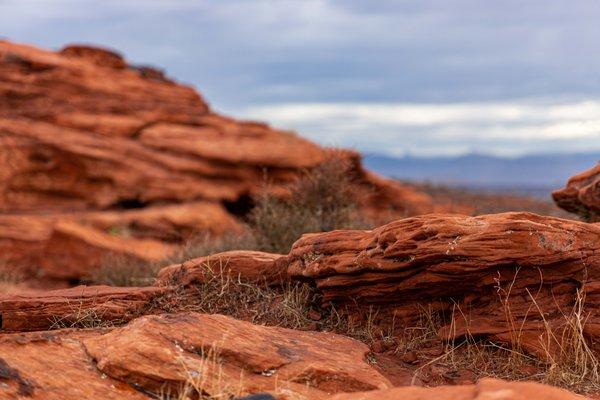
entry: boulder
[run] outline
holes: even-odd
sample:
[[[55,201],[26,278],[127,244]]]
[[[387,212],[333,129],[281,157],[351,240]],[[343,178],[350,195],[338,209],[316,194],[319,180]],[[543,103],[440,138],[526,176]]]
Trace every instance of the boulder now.
[[[332,393],[391,388],[391,383],[364,360],[369,351],[367,346],[352,339],[329,333],[295,331],[288,329],[255,325],[220,315],[206,315],[193,313],[141,317],[124,327],[103,335],[84,339],[83,343],[88,353],[95,361],[98,369],[112,378],[120,380],[149,392],[160,393],[177,393],[187,382],[210,396],[229,394],[238,395],[261,392],[270,392],[290,398],[294,394],[316,399],[329,397]]]
[[[0,399],[61,400],[79,400],[84,399],[107,400],[147,400],[148,397],[130,386],[100,373],[91,362],[82,342],[85,338],[97,336],[100,332],[91,330],[76,332],[65,330],[61,331],[5,334],[0,334]]]
[[[547,337],[549,329],[561,329],[569,324],[565,318],[581,307],[584,311],[586,333],[597,334],[600,320],[596,311],[599,300],[600,258],[597,248],[600,226],[526,213],[505,213],[475,217],[433,214],[398,220],[370,231],[338,231],[305,235],[294,244],[288,259],[288,273],[292,278],[312,281],[323,294],[323,303],[363,310],[380,308],[389,321],[403,321],[410,326],[420,316],[423,305],[439,313],[452,316],[452,322],[437,332],[441,338],[450,339],[467,335],[486,336],[544,354],[549,349],[542,344],[553,342]]]
[[[163,398],[174,397],[188,389],[226,398],[229,393],[237,399],[277,399],[281,400],[304,399],[366,400],[377,399],[429,399],[468,400],[585,399],[567,391],[532,382],[509,382],[493,379],[481,379],[476,384],[432,387],[394,387],[369,361],[368,347],[354,340],[330,333],[301,332],[273,327],[269,328],[235,320],[224,316],[187,313],[139,318],[122,328],[77,330],[69,329],[0,335],[0,398],[21,399],[77,400],[86,398],[102,400]]]
[[[553,198],[557,205],[567,211],[577,214],[586,221],[592,222],[596,222],[600,221],[600,163],[595,166],[570,178],[564,188],[557,190],[552,193]]]

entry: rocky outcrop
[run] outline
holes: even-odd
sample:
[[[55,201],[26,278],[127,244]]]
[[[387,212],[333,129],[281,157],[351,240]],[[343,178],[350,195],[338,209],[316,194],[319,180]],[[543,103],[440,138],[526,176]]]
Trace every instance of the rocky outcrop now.
[[[209,397],[229,392],[233,395],[259,392],[296,393],[311,398],[324,398],[333,393],[387,388],[391,386],[388,380],[370,366],[365,360],[369,347],[354,340],[330,333],[303,332],[280,328],[259,326],[220,315],[206,315],[192,313],[158,316],[147,316],[136,320],[127,326],[104,335],[84,340],[84,344],[88,352],[95,360],[99,369],[110,377],[140,386],[148,391],[177,393],[187,382],[196,383]]]
[[[0,336],[0,398],[64,399],[135,399],[169,395],[174,397],[184,389],[218,397],[230,394],[236,397],[251,393],[269,392],[281,399],[328,399],[334,393],[391,388],[390,382],[365,360],[369,350],[367,346],[354,340],[330,333],[300,332],[287,329],[260,326],[219,315],[207,315],[189,313],[160,316],[148,316],[137,319],[126,326],[107,332],[101,329],[78,331],[68,330],[19,334],[5,334]]]
[[[62,290],[32,292],[21,294],[10,294],[0,297],[0,332],[15,331],[30,331],[52,329],[57,329],[65,327],[92,327],[100,325],[107,326],[114,324],[122,324],[140,315],[142,311],[148,306],[152,299],[168,290],[168,288],[119,288],[104,286],[81,286]]]
[[[84,46],[70,46],[56,53],[0,40],[0,228],[0,251],[9,263],[52,278],[77,279],[99,264],[96,255],[66,268],[68,273],[61,274],[57,266],[63,262],[54,247],[66,247],[100,254],[126,247],[140,257],[139,248],[152,248],[144,258],[151,258],[202,230],[217,234],[240,228],[236,218],[248,212],[252,196],[263,189],[266,177],[277,194],[302,171],[320,165],[331,152],[289,132],[274,129],[262,123],[238,121],[214,113],[193,88],[176,83],[152,68],[131,66],[116,52]],[[382,210],[394,216],[432,211],[432,204],[428,197],[400,184],[374,176],[363,169],[358,154],[349,151],[341,153],[350,160],[360,201],[367,212],[376,213]],[[92,241],[55,226],[64,221],[86,227],[75,228],[80,232],[87,228],[86,236],[102,239]],[[151,244],[139,240],[153,240],[167,245]],[[115,245],[116,240],[123,240],[123,246]],[[112,242],[105,234],[116,236]]]
[[[564,188],[557,190],[552,193],[553,198],[557,205],[567,211],[577,214],[585,220],[591,222],[596,222],[600,221],[600,162],[598,165],[572,177],[569,180]]]
[[[184,287],[205,282],[208,274],[215,274],[224,275],[247,282],[272,285],[280,285],[287,280],[287,261],[286,256],[256,251],[229,251],[187,261],[181,264],[176,264],[164,267],[158,273],[156,286],[171,286],[175,285]]]
[[[48,332],[17,333],[0,335],[0,398],[21,399],[78,400],[84,398],[104,400],[174,397],[183,391],[221,396],[231,395],[239,399],[248,394],[263,394],[252,398],[288,400],[303,399],[369,400],[374,399],[441,399],[464,400],[503,399],[511,400],[530,399],[585,399],[563,390],[529,382],[508,382],[492,379],[483,379],[472,385],[429,387],[392,387],[390,381],[371,363],[367,346],[354,340],[330,333],[299,332],[286,329],[259,326],[218,315],[205,315],[191,313],[139,318],[123,328],[74,330],[70,329]]]
[[[289,274],[294,278],[311,280],[323,292],[323,302],[366,310],[374,306],[387,310],[387,320],[405,321],[408,326],[420,315],[422,305],[428,305],[441,314],[453,314],[453,322],[442,328],[438,334],[446,339],[469,334],[475,336],[486,335],[496,340],[513,343],[534,352],[545,353],[541,339],[546,338],[548,327],[560,329],[567,323],[565,316],[571,315],[574,307],[586,308],[586,333],[597,334],[599,320],[594,305],[599,302],[597,286],[600,279],[600,254],[597,246],[600,228],[596,225],[525,213],[506,213],[476,217],[434,214],[399,220],[370,231],[336,231],[318,234],[307,234],[294,244],[289,257]]]
[[[584,398],[564,390],[532,382],[508,382],[496,379],[486,379],[479,380],[475,385],[442,386],[433,388],[413,387],[404,387],[360,393],[346,393],[333,396],[331,400],[393,400],[397,399],[410,400],[427,400],[431,399],[450,400],[522,400],[533,399],[556,400],[583,400]]]

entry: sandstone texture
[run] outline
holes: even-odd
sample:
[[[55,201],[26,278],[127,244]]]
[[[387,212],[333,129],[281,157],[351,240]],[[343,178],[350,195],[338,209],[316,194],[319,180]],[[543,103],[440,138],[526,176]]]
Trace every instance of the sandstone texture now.
[[[483,379],[472,385],[430,387],[396,387],[369,362],[369,350],[366,345],[345,337],[329,333],[294,331],[280,328],[259,326],[220,315],[185,314],[141,317],[121,328],[46,331],[0,335],[0,399],[23,399],[78,400],[84,398],[103,399],[146,399],[169,396],[173,398],[183,393],[201,392],[221,398],[242,398],[246,395],[261,393],[265,399],[333,399],[340,400],[403,399],[426,400],[433,399],[466,400],[585,399],[567,391],[531,382],[508,382],[492,379]]]
[[[274,129],[262,123],[239,121],[215,113],[193,88],[175,82],[156,69],[131,65],[120,55],[110,50],[76,45],[54,52],[0,40],[0,228],[0,250],[4,261],[42,277],[76,280],[98,266],[100,257],[108,252],[127,253],[135,258],[155,259],[200,231],[221,234],[239,229],[238,217],[248,212],[251,197],[263,189],[267,177],[275,194],[296,178],[301,171],[316,167],[332,153],[290,132]],[[402,215],[430,212],[433,206],[428,196],[400,184],[376,176],[363,169],[358,154],[350,151],[342,153],[351,161],[359,198],[366,212]],[[68,250],[72,255],[90,252],[93,256],[75,262],[59,257]]]
[[[163,293],[168,289],[155,287],[141,288],[119,288],[104,286],[80,286],[61,290],[42,291],[0,296],[0,332],[13,331],[32,331],[66,327],[83,327],[96,326],[100,324],[123,323],[140,315],[154,297]]]
[[[305,235],[294,244],[289,256],[289,273],[293,278],[311,280],[323,293],[323,302],[363,309],[373,306],[385,309],[396,319],[411,322],[420,314],[421,307],[427,305],[442,313],[453,315],[453,323],[440,329],[439,335],[448,339],[468,334],[476,336],[486,335],[496,340],[517,344],[535,352],[544,353],[543,345],[548,326],[558,329],[566,323],[564,315],[570,315],[573,307],[582,306],[589,314],[586,333],[597,335],[599,320],[597,310],[600,274],[600,254],[597,247],[600,228],[596,225],[525,213],[505,213],[475,217],[433,214],[399,220],[370,231],[339,231]]]
[[[564,188],[557,190],[552,193],[553,198],[557,205],[567,211],[577,214],[585,220],[592,222],[596,222],[600,221],[600,162],[598,165],[572,177],[569,180]]]
[[[190,313],[139,318],[125,327],[97,337],[86,339],[84,344],[88,352],[95,360],[99,369],[109,376],[144,388],[154,392],[165,390],[175,392],[181,388],[189,378],[196,378],[208,395],[216,396],[223,392],[238,394],[262,392],[296,393],[312,398],[327,398],[331,393],[377,389],[391,387],[389,381],[366,362],[365,357],[369,351],[367,346],[349,338],[329,333],[292,331],[288,329],[258,326],[220,315],[206,315]]]
[[[544,398],[549,399],[581,398],[563,390],[528,382],[507,382],[489,379],[476,380],[474,371],[452,371],[436,359],[445,352],[443,344],[466,335],[515,346],[542,357],[555,351],[550,332],[561,332],[573,310],[582,311],[584,334],[593,346],[600,336],[598,313],[600,294],[597,242],[600,226],[526,213],[507,213],[477,217],[437,214],[402,219],[369,231],[339,231],[305,235],[296,242],[288,256],[251,251],[230,251],[167,266],[159,272],[155,287],[141,288],[83,287],[0,297],[0,398],[147,398],[196,391],[215,396],[226,393],[235,397],[267,392],[277,399],[463,399],[467,400]],[[374,333],[393,322],[397,328],[413,327],[425,308],[446,315],[448,321],[422,351],[400,355],[379,340],[369,346],[348,337],[321,331],[317,322],[307,331],[263,326],[225,316],[202,314],[190,311],[171,313],[152,307],[155,300],[168,293],[170,300],[188,301],[180,288],[201,286],[212,272],[249,282],[285,285],[291,280],[305,281],[319,290],[323,313],[330,305],[358,316],[373,312]],[[417,377],[417,385],[454,383],[459,385],[432,387],[393,387],[410,384]],[[61,376],[54,380],[48,368],[60,368]]]
[[[106,399],[135,399],[168,394],[175,396],[182,391],[193,387],[209,395],[224,396],[228,393],[235,396],[260,392],[268,392],[282,399],[327,399],[334,393],[391,388],[391,383],[365,360],[369,350],[366,345],[351,339],[330,333],[298,332],[287,329],[260,326],[219,315],[187,314],[140,317],[126,326],[109,331],[98,329],[79,331],[69,330],[0,335],[0,398],[79,399],[83,398]]]
[[[486,378],[479,381],[474,385],[441,386],[433,388],[411,387],[402,387],[385,390],[358,393],[340,394],[333,396],[331,400],[390,400],[394,399],[411,400],[497,400],[528,400],[533,399],[556,400],[583,400],[582,396],[576,395],[564,390],[532,382],[508,382],[500,380]]]
[[[287,262],[286,256],[256,251],[229,251],[205,257],[201,257],[187,261],[181,264],[176,264],[164,267],[158,272],[156,286],[169,286],[176,285],[184,287],[205,282],[208,274],[224,274],[234,279],[238,278],[246,282],[273,285],[279,285],[287,280]]]
[[[91,362],[82,342],[85,338],[98,335],[95,331],[80,332],[63,331],[39,332],[23,334],[0,334],[0,398],[5,399],[64,400],[79,400],[83,399],[116,400],[127,399],[138,400],[149,398],[130,386],[102,374]]]

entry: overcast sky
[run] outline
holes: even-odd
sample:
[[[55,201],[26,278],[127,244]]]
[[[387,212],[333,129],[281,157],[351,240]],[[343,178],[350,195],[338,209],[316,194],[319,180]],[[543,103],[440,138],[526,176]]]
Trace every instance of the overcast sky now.
[[[478,152],[511,155],[533,152],[567,152],[600,150],[600,0],[475,0],[356,1],[346,0],[215,0],[209,1],[143,0],[0,0],[0,37],[57,49],[70,42],[94,43],[117,49],[133,62],[161,66],[174,78],[195,85],[216,110],[234,116],[260,119],[285,128],[290,128],[320,143],[352,147],[368,152],[433,155]]]

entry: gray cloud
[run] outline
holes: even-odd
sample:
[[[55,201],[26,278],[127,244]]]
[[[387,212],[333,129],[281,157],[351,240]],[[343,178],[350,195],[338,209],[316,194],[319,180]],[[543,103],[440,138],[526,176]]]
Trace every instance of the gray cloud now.
[[[600,2],[593,0],[570,1],[566,0],[495,1],[463,0],[358,1],[338,0],[230,0],[226,1],[158,0],[53,0],[0,0],[0,36],[56,49],[70,42],[92,42],[119,49],[132,61],[159,65],[179,79],[197,86],[218,110],[232,113],[239,112],[258,117],[266,115],[257,111],[259,106],[271,109],[278,104],[330,103],[337,106],[344,103],[439,104],[491,102],[520,103],[522,99],[540,98],[547,99],[568,98],[597,100],[600,96],[600,11]],[[522,146],[516,138],[498,143],[490,127],[512,128],[509,122],[489,120],[475,137],[472,124],[428,127],[386,125],[386,135],[374,131],[381,128],[375,119],[344,128],[382,139],[353,143],[360,148],[372,148],[371,143],[380,143],[380,150],[388,150],[387,135],[408,135],[410,129],[461,133],[452,148],[504,152],[501,148]],[[449,147],[434,135],[421,139],[415,134],[413,144],[404,146],[404,150],[415,148],[432,151]],[[553,141],[538,138],[531,150],[552,150]],[[600,139],[593,131],[585,140],[598,148]],[[307,119],[294,125],[304,129],[315,122]],[[575,147],[582,145],[582,139],[565,139]],[[342,135],[337,129],[320,134]],[[320,127],[331,126],[321,120]],[[278,122],[277,114],[271,120]]]

